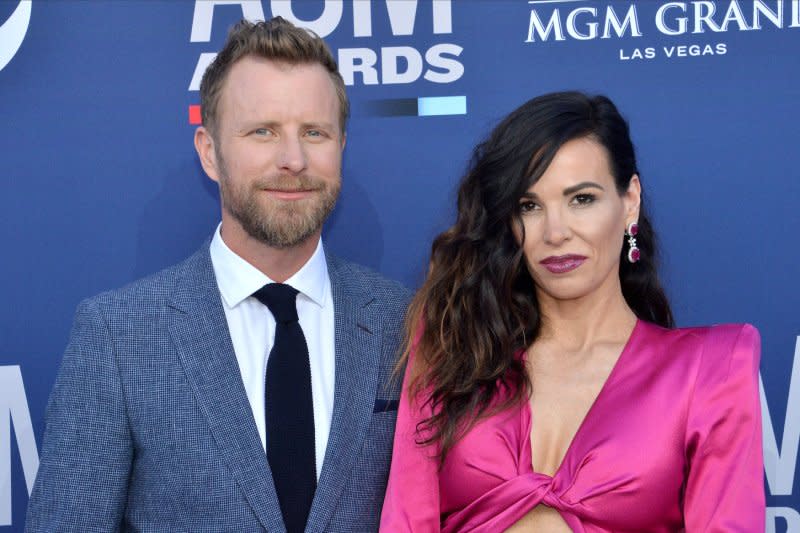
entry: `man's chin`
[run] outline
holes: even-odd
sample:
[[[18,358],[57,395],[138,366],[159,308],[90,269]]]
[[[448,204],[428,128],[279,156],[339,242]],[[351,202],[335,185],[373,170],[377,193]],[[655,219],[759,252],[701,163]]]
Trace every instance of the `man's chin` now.
[[[263,244],[275,249],[288,250],[300,247],[308,243],[314,236],[316,232],[299,236],[278,236],[263,234],[256,238]]]
[[[287,224],[288,221],[284,219],[277,224],[273,223],[268,225],[262,224],[244,224],[243,226],[246,232],[254,239],[268,246],[278,249],[289,249],[298,247],[305,244],[317,234],[321,229],[321,224],[313,224],[307,222],[303,224]]]

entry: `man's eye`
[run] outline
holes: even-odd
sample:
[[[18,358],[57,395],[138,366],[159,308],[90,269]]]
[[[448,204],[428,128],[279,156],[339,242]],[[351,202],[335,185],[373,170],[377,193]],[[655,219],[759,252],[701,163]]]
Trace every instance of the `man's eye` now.
[[[253,131],[254,134],[261,136],[266,136],[271,134],[270,130],[266,128],[258,128]]]
[[[319,130],[308,130],[307,133],[308,136],[313,137],[321,137],[325,134]]]

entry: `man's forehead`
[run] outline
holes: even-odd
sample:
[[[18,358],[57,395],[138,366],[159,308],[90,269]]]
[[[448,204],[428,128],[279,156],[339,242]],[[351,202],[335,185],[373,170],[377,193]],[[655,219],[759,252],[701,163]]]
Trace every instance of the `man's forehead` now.
[[[279,95],[284,92],[299,99],[307,96],[309,101],[318,101],[325,104],[327,98],[336,98],[336,89],[328,73],[323,66],[317,63],[308,63],[294,64],[247,56],[233,64],[221,88],[221,98],[239,99],[266,98]]]
[[[331,89],[336,91],[328,71],[320,63],[291,63],[284,61],[269,59],[251,55],[247,55],[235,62],[231,67],[222,86],[223,91],[230,86],[236,87],[262,84],[277,85],[287,79],[302,77],[323,82],[330,82]]]
[[[309,114],[306,120],[338,122],[339,102],[334,84],[325,68],[317,63],[292,64],[248,56],[234,63],[221,87],[219,99],[220,120],[225,121],[225,115],[244,113],[249,114],[262,113],[266,111],[283,114]]]

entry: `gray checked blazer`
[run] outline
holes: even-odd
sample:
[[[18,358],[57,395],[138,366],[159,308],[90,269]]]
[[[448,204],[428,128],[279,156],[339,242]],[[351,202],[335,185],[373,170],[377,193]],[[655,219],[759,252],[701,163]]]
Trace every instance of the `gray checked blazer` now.
[[[63,362],[48,404],[40,465],[28,508],[26,532],[158,531],[163,532],[285,532],[271,474],[241,379],[207,245],[184,262],[124,288],[93,297],[80,304]],[[390,379],[397,352],[409,293],[401,285],[326,253],[332,288],[335,317],[335,384],[333,416],[328,445],[306,531],[377,531],[390,462],[399,386]]]

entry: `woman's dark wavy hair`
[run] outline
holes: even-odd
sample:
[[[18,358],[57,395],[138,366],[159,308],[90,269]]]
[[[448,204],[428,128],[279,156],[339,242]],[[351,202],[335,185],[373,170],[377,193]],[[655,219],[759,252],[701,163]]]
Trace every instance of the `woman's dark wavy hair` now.
[[[532,280],[512,228],[520,226],[519,199],[541,177],[562,145],[573,139],[590,138],[606,148],[618,194],[626,192],[633,174],[639,174],[628,126],[611,100],[604,96],[591,97],[576,91],[542,95],[525,103],[500,122],[486,139],[475,148],[468,170],[459,185],[456,223],[433,241],[428,277],[412,302],[407,318],[405,351],[399,365],[404,365],[414,351],[409,385],[418,402],[429,402],[434,414],[417,425],[419,444],[436,444],[441,462],[455,442],[479,419],[526,400],[531,386],[523,364],[514,353],[530,345],[539,335],[542,319]],[[626,246],[621,246],[619,274],[624,298],[638,318],[667,327],[674,326],[670,307],[657,275],[655,236],[642,198],[637,239],[642,258],[635,264],[628,263]]]

